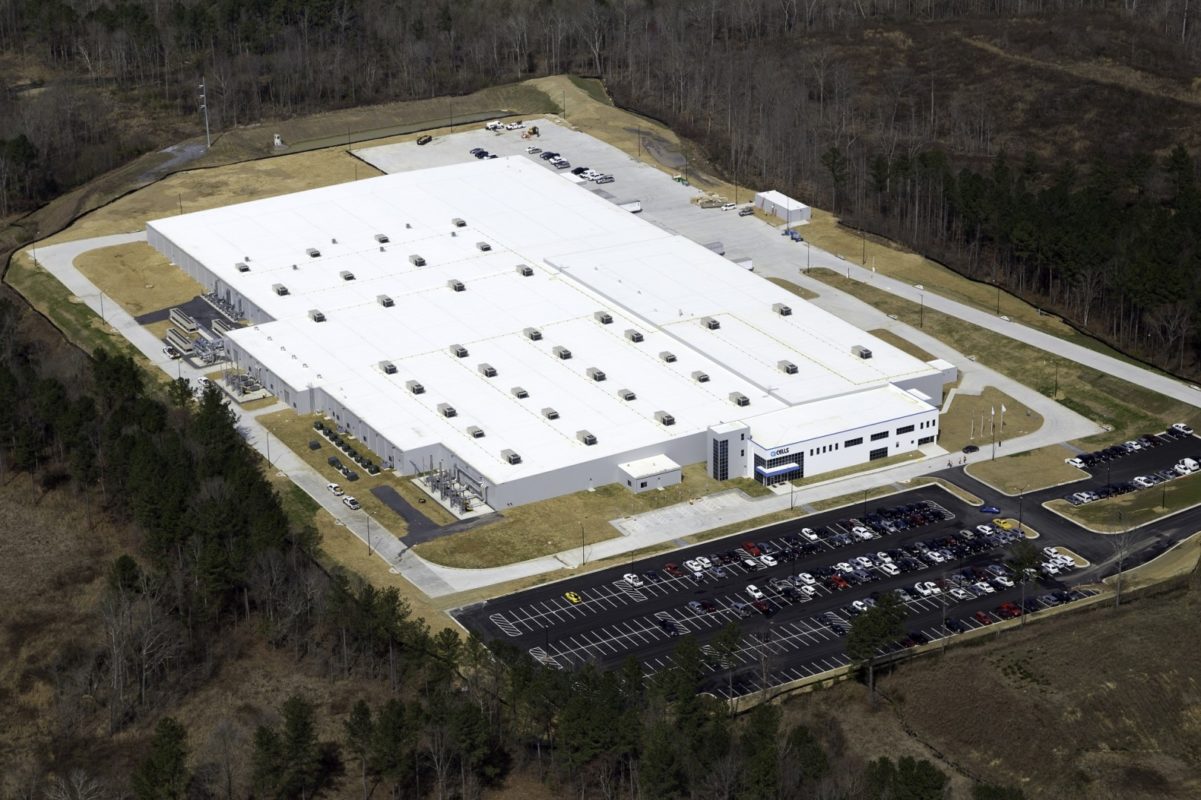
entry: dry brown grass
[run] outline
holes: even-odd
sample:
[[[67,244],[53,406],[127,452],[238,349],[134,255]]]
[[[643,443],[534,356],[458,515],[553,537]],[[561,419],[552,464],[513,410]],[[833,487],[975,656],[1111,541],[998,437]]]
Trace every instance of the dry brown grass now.
[[[1072,457],[1073,451],[1061,445],[1053,445],[970,465],[965,469],[971,476],[1009,494],[1015,494],[1063,484],[1087,477],[1085,473],[1065,463],[1065,459]]]
[[[925,362],[933,361],[936,357],[893,331],[885,329],[871,329],[868,333],[894,346],[906,353]]]
[[[180,304],[193,298],[203,291],[202,287],[181,270],[171,265],[167,259],[146,243],[140,242],[97,249],[82,254],[75,261],[76,268],[102,291],[134,316]]]
[[[772,283],[806,300],[812,300],[818,297],[817,293],[781,278],[772,277],[768,277],[767,280]]]
[[[985,387],[979,395],[957,392],[948,411],[941,416],[939,444],[953,454],[969,443],[978,445],[982,451],[991,450],[991,431],[995,430],[998,456],[1003,454],[1003,442],[1036,431],[1043,426],[1043,417],[1013,398],[993,387]],[[1000,408],[1003,404],[1005,408],[1003,431]],[[996,412],[995,420],[991,413],[994,408]]]

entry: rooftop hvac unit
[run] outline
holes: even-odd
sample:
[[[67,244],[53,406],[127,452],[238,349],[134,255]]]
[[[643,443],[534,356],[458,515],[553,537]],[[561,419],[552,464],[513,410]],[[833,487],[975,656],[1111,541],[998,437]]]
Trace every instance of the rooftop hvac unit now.
[[[387,308],[394,306],[394,301],[390,296],[381,294],[377,296],[377,300],[380,305]]]
[[[467,357],[469,353],[467,349],[460,344],[452,344],[449,348],[451,354],[459,358],[463,358]]]
[[[355,279],[355,275],[351,271],[347,270],[340,271],[340,277],[345,281],[350,281]]]
[[[456,217],[451,220],[452,225],[455,227],[466,227],[466,222],[461,218]]]
[[[712,317],[703,317],[700,323],[706,328],[710,330],[716,330],[720,328],[720,322]]]
[[[519,386],[514,386],[511,390],[512,394],[519,399],[526,399],[529,395],[527,391],[523,387]]]
[[[613,320],[611,315],[607,312],[603,311],[598,311],[593,314],[595,319],[602,324],[611,324]]]
[[[459,280],[455,279],[451,279],[447,281],[447,286],[456,292],[461,292],[465,291],[465,286],[463,282]]]
[[[542,334],[539,329],[532,327],[528,327],[523,330],[524,335],[529,339],[535,341],[542,339]]]
[[[483,429],[477,426],[469,426],[467,429],[468,434],[474,438],[482,438],[486,435]]]
[[[699,383],[704,383],[710,380],[709,376],[703,371],[698,370],[692,372],[691,377]]]
[[[587,375],[595,381],[598,382],[604,381],[606,377],[605,373],[600,369],[595,367],[589,367],[586,371]]]
[[[675,424],[674,416],[667,412],[662,410],[660,410],[655,412],[655,417],[656,421],[665,426],[670,426]]]
[[[528,277],[533,276],[534,270],[529,266],[524,264],[520,264],[516,266],[516,270],[518,274],[524,277]]]
[[[572,358],[571,350],[563,346],[555,346],[553,349],[554,354],[561,360],[567,360]]]
[[[492,249],[490,244],[484,241],[480,241],[476,243],[476,248],[483,252],[489,251]]]
[[[622,388],[624,389],[619,390],[618,394],[620,398],[626,401],[632,401],[636,399],[636,394],[631,390]]]
[[[324,322],[326,319],[325,315],[318,309],[311,309],[308,314],[312,321],[317,322]]]
[[[730,393],[729,396],[730,401],[737,406],[748,406],[750,403],[749,398],[740,392],[735,391]]]
[[[239,262],[235,265],[236,269],[239,273],[245,273],[251,270],[250,269],[249,265],[244,262]]]
[[[381,370],[386,374],[395,374],[397,370],[396,366],[390,361],[384,360],[386,361],[380,361],[378,365]]]
[[[851,348],[853,353],[862,359],[868,359],[872,358],[872,351],[868,348],[861,345],[855,345]]]
[[[559,418],[559,413],[552,407],[543,408],[541,412],[545,418],[552,420]]]
[[[508,463],[513,465],[520,464],[522,460],[520,455],[514,451],[509,449],[501,450],[501,455]]]
[[[315,248],[307,248],[306,252],[311,258],[315,258],[320,256],[321,254],[319,250]]]
[[[776,303],[772,305],[772,311],[782,316],[790,316],[792,312],[791,308],[787,305],[782,303]]]
[[[443,416],[447,418],[455,417],[457,415],[457,411],[448,403],[439,403],[437,407],[438,412]]]
[[[627,329],[624,334],[626,338],[633,342],[638,343],[644,341],[644,335],[640,332],[634,329]]]
[[[584,444],[589,446],[597,444],[597,436],[586,430],[581,430],[576,432],[577,439]]]
[[[426,265],[426,260],[422,256],[415,254],[409,256],[409,262],[415,266],[421,267]]]
[[[272,286],[273,291],[280,296],[285,296],[289,294],[289,290],[285,285],[277,283]]]
[[[416,395],[419,394],[423,394],[425,390],[422,384],[416,380],[408,380],[406,383],[406,388],[412,393]]]
[[[376,234],[374,238],[377,243],[384,244],[389,243],[390,240],[388,236],[384,234]]]
[[[669,351],[663,351],[658,355],[664,362],[669,363],[673,363],[677,360],[676,355]]]
[[[497,376],[497,370],[489,364],[485,363],[478,364],[478,370],[484,377],[491,378]]]
[[[798,370],[797,366],[792,362],[787,360],[780,360],[777,365],[781,371],[787,374],[796,374]]]

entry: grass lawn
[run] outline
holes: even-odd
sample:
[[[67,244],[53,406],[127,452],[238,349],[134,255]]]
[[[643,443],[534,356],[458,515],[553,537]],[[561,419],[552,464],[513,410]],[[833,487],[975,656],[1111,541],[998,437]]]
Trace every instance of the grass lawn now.
[[[683,467],[683,482],[663,490],[633,494],[620,484],[612,484],[505,510],[499,521],[418,545],[415,549],[422,557],[447,566],[467,568],[493,567],[543,556],[580,546],[582,535],[585,545],[617,537],[620,533],[608,522],[615,519],[683,502],[726,489],[741,489],[749,494],[762,496],[770,491],[751,479],[718,482],[707,475],[704,463]]]
[[[799,487],[811,485],[867,471],[874,470],[924,458],[923,454],[919,451],[914,450],[885,458],[814,475],[791,481],[794,486]]]
[[[258,421],[286,446],[329,481],[338,483],[350,494],[357,498],[368,513],[394,533],[401,535],[408,529],[404,520],[369,491],[375,487],[389,485],[434,522],[440,525],[456,521],[455,517],[435,503],[429,502],[417,506],[417,500],[428,497],[408,480],[385,470],[373,477],[356,467],[361,479],[352,483],[347,481],[327,463],[327,458],[333,454],[347,462],[342,452],[313,429],[313,423],[320,415],[299,415],[290,409],[256,417]],[[349,438],[355,449],[379,463],[380,459],[356,439]],[[317,440],[321,446],[316,450],[308,449],[309,440]]]
[[[896,347],[906,353],[925,362],[933,360],[937,357],[892,331],[885,329],[872,329],[868,333]]]
[[[806,300],[812,300],[818,297],[817,293],[781,278],[769,277],[768,281]]]
[[[1122,532],[1153,521],[1165,515],[1189,509],[1201,504],[1201,473],[1196,473],[1150,488],[1074,507],[1064,499],[1057,499],[1045,503],[1047,507],[1094,530],[1109,533]]]
[[[938,442],[945,449],[956,454],[967,444],[975,444],[983,450],[991,451],[990,429],[995,428],[996,438],[999,444],[997,455],[1003,455],[1003,441],[1037,431],[1043,426],[1043,417],[1008,395],[992,387],[985,387],[978,396],[957,391],[947,412],[941,415]],[[1003,418],[1003,431],[1001,410],[1002,405],[1006,408]],[[996,416],[991,415],[995,408]]]
[[[1124,441],[1146,432],[1156,431],[1173,422],[1184,421],[1195,426],[1201,423],[1201,409],[1169,398],[1145,388],[1076,363],[1058,358],[1047,352],[972,324],[927,308],[924,315],[924,330],[965,354],[975,356],[980,363],[1056,399],[1084,416],[1111,427],[1109,432],[1082,440],[1081,446],[1092,449],[1102,444]],[[849,279],[829,270],[813,269],[811,275],[905,321],[917,324],[920,306],[870,286]]]
[[[1062,484],[1086,478],[1087,474],[1065,463],[1064,459],[1071,457],[1074,452],[1061,445],[1052,445],[1046,447],[1002,457],[970,465],[965,469],[971,476],[1009,494],[1016,494]]]
[[[83,253],[75,261],[76,268],[86,277],[133,316],[182,304],[203,292],[203,287],[180,269],[171,265],[169,261],[144,241],[130,244],[101,248]]]
[[[599,80],[594,78],[586,78],[574,75],[569,75],[568,78],[572,85],[584,92],[590,98],[595,102],[609,106],[615,105],[606,93],[603,83]]]

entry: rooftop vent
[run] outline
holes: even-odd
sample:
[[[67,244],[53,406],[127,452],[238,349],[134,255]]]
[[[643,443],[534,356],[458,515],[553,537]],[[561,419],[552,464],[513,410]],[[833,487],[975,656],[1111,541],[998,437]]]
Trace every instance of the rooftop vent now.
[[[527,390],[520,386],[515,386],[510,390],[514,396],[519,399],[525,399],[529,397]]]
[[[285,285],[276,283],[278,284],[274,284],[272,288],[275,293],[280,296],[285,296],[289,294],[289,290]]]
[[[489,378],[497,376],[497,370],[489,364],[485,363],[478,364],[478,370],[483,376]]]
[[[544,417],[551,420],[558,419],[560,414],[552,407],[544,407],[541,412]]]
[[[449,418],[457,416],[457,411],[448,403],[439,403],[437,407],[438,412],[444,417]]]
[[[374,238],[377,243],[384,244],[389,243],[390,240],[388,236],[384,234],[376,234]]]
[[[720,322],[714,318],[710,317],[703,317],[700,323],[706,328],[710,330],[716,330],[720,328]]]
[[[380,305],[387,308],[394,306],[394,301],[390,296],[381,294],[377,296],[377,300]]]
[[[772,311],[782,316],[790,316],[792,312],[791,308],[787,305],[782,303],[776,303],[772,305]]]
[[[661,351],[659,356],[664,362],[668,363],[672,363],[676,362],[677,358],[672,352],[668,351]]]
[[[522,264],[516,265],[516,270],[518,274],[524,277],[528,277],[533,276],[534,270],[528,265]]]
[[[655,412],[655,417],[656,421],[665,426],[670,426],[675,424],[674,416],[667,412],[662,410],[660,410]]]
[[[577,439],[584,444],[589,446],[597,444],[597,436],[586,430],[581,430],[576,432]]]
[[[469,426],[467,429],[467,433],[474,438],[482,438],[486,435],[483,429],[477,426]]]
[[[542,339],[542,334],[539,329],[532,327],[528,327],[523,330],[524,335],[529,339],[535,341]]]
[[[451,279],[447,281],[447,286],[456,292],[461,292],[465,291],[465,286],[463,282],[457,279]]]
[[[321,254],[319,250],[315,248],[308,248],[306,251],[309,257],[314,258],[319,257]]]
[[[783,372],[787,374],[796,374],[798,371],[797,365],[792,362],[787,360],[780,360],[777,364],[778,368]]]
[[[249,265],[244,262],[239,262],[235,265],[237,271],[241,273],[245,273],[251,270],[250,269]]]
[[[611,315],[607,312],[603,311],[598,311],[593,314],[595,319],[602,324],[611,324],[613,320]]]
[[[640,332],[634,329],[627,329],[624,333],[625,337],[631,341],[637,343],[644,341],[644,335]]]
[[[692,372],[691,376],[695,381],[699,383],[703,383],[707,382],[711,379],[706,372],[698,370]]]
[[[451,219],[451,224],[455,227],[466,227],[466,222],[461,218],[456,218]]]
[[[501,455],[508,463],[513,465],[520,464],[522,460],[520,455],[514,451],[509,449],[501,450]]]
[[[481,251],[489,251],[492,249],[490,244],[484,241],[480,241],[476,243],[477,250],[478,249]]]
[[[324,322],[326,319],[325,315],[318,309],[311,309],[308,313],[311,320],[315,322]]]
[[[378,363],[379,368],[386,374],[395,374],[397,370],[396,366],[390,361],[385,360]]]
[[[572,358],[572,354],[570,350],[563,346],[555,346],[553,349],[554,354],[561,360],[567,360]]]
[[[422,384],[415,380],[408,380],[406,383],[406,388],[412,393],[416,395],[419,394],[423,394],[425,390]]]
[[[730,393],[729,396],[730,401],[737,406],[744,407],[750,404],[749,398],[740,392],[735,391]]]
[[[355,280],[355,275],[350,270],[344,270],[340,272],[341,278],[345,281]]]
[[[861,345],[854,345],[852,348],[852,353],[863,359],[868,359],[872,358],[872,351],[868,348]]]
[[[586,371],[587,375],[595,381],[598,382],[604,381],[606,377],[605,373],[600,369],[595,367],[589,367]]]
[[[419,267],[426,265],[426,260],[422,256],[415,254],[409,256],[409,260],[412,265]]]
[[[636,394],[631,390],[623,388],[618,391],[618,396],[623,400],[628,401],[632,401],[636,399]]]
[[[460,344],[452,344],[449,348],[451,354],[459,358],[464,358],[468,356],[468,350]]]

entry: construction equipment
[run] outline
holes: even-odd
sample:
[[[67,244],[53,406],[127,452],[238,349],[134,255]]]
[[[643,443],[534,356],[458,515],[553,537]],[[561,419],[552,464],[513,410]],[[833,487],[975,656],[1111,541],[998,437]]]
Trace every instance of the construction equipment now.
[[[537,126],[531,126],[520,135],[524,139],[528,139],[537,137],[541,137]]]

